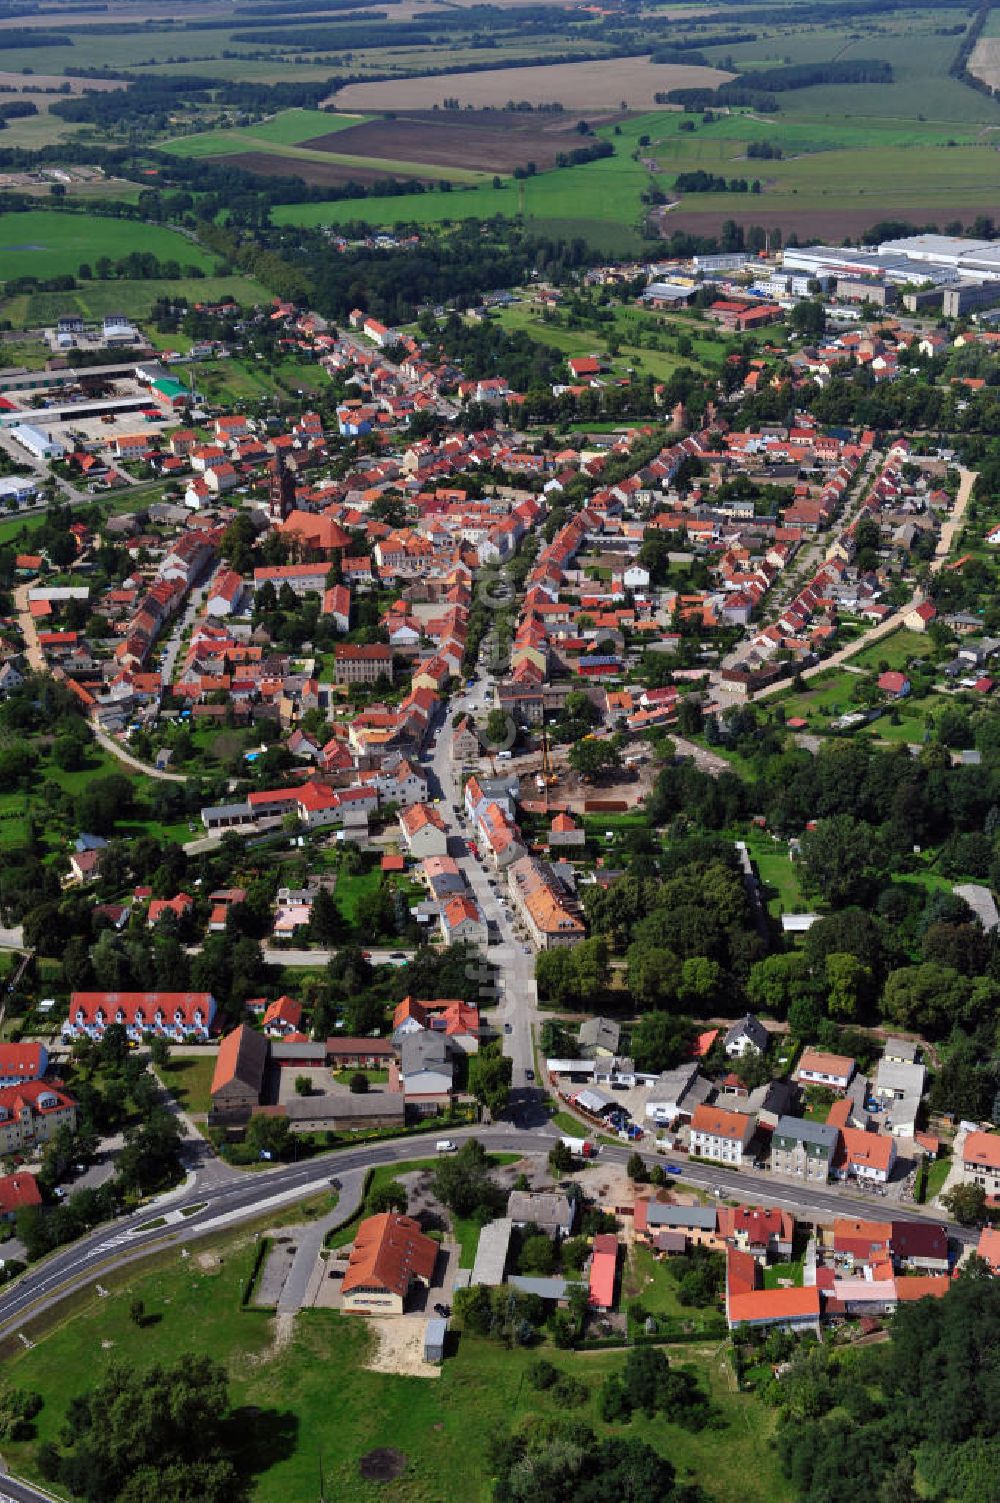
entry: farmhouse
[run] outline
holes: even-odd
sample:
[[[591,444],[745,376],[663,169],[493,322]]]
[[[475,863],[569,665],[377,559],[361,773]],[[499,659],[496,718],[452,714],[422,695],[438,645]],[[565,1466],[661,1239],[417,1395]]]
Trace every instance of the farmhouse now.
[[[260,1102],[268,1056],[268,1040],[244,1023],[223,1039],[220,1045],[211,1087],[211,1117],[221,1122],[245,1123]]]

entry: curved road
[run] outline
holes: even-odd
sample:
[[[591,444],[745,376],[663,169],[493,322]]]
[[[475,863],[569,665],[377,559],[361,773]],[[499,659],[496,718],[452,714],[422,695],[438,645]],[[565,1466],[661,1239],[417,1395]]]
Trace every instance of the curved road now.
[[[134,770],[154,779],[177,783],[187,783],[187,775],[162,770],[142,761],[130,753],[117,741],[102,730],[92,726],[92,732],[99,745],[111,755]]]
[[[305,1163],[252,1174],[233,1171],[220,1181],[218,1164],[211,1165],[212,1183],[175,1191],[130,1216],[101,1227],[32,1268],[0,1295],[0,1339],[8,1338],[75,1291],[105,1274],[155,1253],[262,1216],[314,1193],[348,1171],[424,1157],[433,1152],[433,1137],[397,1139],[355,1149],[336,1150]],[[740,1173],[658,1154],[644,1154],[647,1163],[676,1164],[684,1171],[684,1181],[722,1196],[744,1198],[792,1209],[800,1219],[826,1219],[837,1214],[873,1215],[872,1197],[774,1179],[769,1175]],[[515,1106],[525,1125],[510,1122],[451,1131],[455,1141],[477,1136],[495,1151],[546,1152],[558,1135],[535,1097]],[[0,1462],[0,1503],[52,1503],[52,1496],[4,1472]],[[601,1157],[622,1165],[633,1150],[628,1147],[604,1146]],[[964,1245],[976,1241],[976,1232],[948,1224],[948,1235]],[[927,1214],[913,1206],[906,1214]]]
[[[98,1228],[29,1269],[12,1286],[0,1292],[0,1340],[10,1336],[72,1292],[105,1273],[159,1251],[269,1213],[323,1188],[343,1172],[433,1155],[434,1138],[428,1134],[333,1151],[302,1163],[251,1174],[232,1171],[220,1179],[216,1165],[210,1183],[200,1182],[200,1173],[191,1188],[175,1191],[135,1213]],[[845,1189],[799,1184],[760,1173],[743,1173],[705,1164],[689,1165],[683,1157],[644,1153],[647,1162],[681,1166],[685,1181],[708,1191],[792,1208],[802,1219],[820,1219],[856,1211],[870,1217],[877,1208],[871,1196],[854,1194]],[[476,1136],[495,1151],[546,1153],[558,1135],[539,1104],[528,1100],[514,1108],[523,1125],[510,1122],[451,1130],[456,1142]],[[634,1150],[629,1147],[605,1146],[601,1157],[622,1164]],[[963,1243],[976,1239],[976,1233],[948,1224],[949,1236]],[[928,1215],[919,1207],[907,1207],[906,1215]]]

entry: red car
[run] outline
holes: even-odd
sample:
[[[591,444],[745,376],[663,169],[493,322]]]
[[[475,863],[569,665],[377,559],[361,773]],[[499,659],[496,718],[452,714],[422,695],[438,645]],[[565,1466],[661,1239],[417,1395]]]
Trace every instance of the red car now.
[[[476,843],[470,840],[468,843],[469,850],[473,856],[478,859],[478,855],[479,855]]]

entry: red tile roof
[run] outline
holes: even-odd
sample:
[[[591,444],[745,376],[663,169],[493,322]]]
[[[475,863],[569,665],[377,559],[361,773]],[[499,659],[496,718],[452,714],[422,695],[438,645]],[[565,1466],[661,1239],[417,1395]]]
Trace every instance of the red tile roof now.
[[[614,1294],[617,1269],[618,1243],[613,1233],[604,1233],[594,1236],[593,1251],[589,1280],[589,1303],[594,1309],[611,1309],[614,1303]]]
[[[434,1271],[438,1249],[437,1243],[422,1233],[418,1222],[410,1217],[389,1213],[368,1217],[359,1226],[342,1285],[344,1295],[361,1288],[387,1289],[404,1299],[413,1276],[428,1283]]]
[[[23,1206],[36,1206],[41,1204],[41,1195],[35,1178],[32,1174],[21,1171],[17,1173],[0,1177],[0,1215],[9,1216]]]

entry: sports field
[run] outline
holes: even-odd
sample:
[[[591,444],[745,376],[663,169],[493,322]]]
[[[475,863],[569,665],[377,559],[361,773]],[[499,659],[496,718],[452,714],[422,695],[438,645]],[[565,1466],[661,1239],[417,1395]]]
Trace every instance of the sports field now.
[[[0,280],[32,275],[41,279],[76,273],[82,263],[92,264],[104,256],[115,261],[133,252],[150,253],[162,261],[175,260],[183,267],[194,266],[208,272],[216,266],[215,257],[178,232],[164,227],[88,214],[43,210],[0,214]]]

